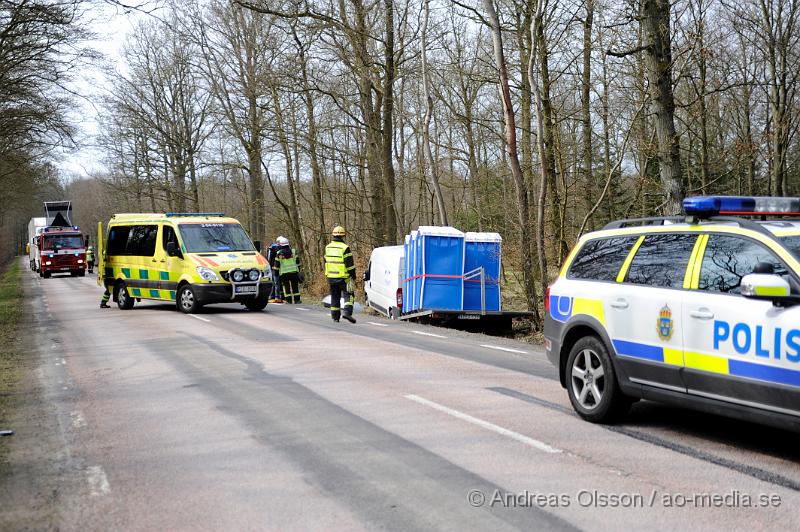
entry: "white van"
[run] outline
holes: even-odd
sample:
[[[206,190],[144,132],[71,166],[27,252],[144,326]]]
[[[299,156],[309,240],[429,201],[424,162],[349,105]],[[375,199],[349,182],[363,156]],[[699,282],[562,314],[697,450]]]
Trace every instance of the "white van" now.
[[[392,319],[397,319],[401,315],[403,298],[402,289],[405,272],[404,263],[404,245],[375,248],[372,252],[369,265],[363,275],[367,305]]]

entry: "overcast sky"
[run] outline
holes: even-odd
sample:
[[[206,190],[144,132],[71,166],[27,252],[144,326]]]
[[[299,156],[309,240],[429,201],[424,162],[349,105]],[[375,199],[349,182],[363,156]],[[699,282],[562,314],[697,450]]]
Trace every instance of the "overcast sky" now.
[[[109,76],[119,65],[121,58],[121,49],[126,36],[132,29],[137,20],[147,15],[135,12],[126,14],[121,9],[105,4],[101,4],[89,13],[91,19],[88,27],[98,36],[90,45],[104,55],[103,63],[80,72],[74,84],[76,93],[80,94],[79,107],[72,118],[78,129],[77,140],[81,148],[75,152],[65,153],[56,163],[64,176],[71,179],[85,177],[103,170],[102,154],[95,146],[98,127],[98,110],[96,106],[105,91],[109,89]]]

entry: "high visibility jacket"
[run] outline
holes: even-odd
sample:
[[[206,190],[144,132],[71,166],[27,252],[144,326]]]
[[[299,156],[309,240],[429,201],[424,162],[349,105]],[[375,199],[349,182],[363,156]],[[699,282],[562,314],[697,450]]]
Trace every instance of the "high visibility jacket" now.
[[[325,253],[325,273],[327,278],[332,279],[344,279],[354,276],[354,272],[355,268],[349,246],[343,242],[335,240],[326,246]]]
[[[86,258],[87,262],[94,262],[94,252],[92,251],[87,251],[86,256]]]
[[[299,268],[295,254],[288,258],[283,257],[283,255],[279,255],[277,259],[279,263],[279,275],[282,275],[290,273],[295,273],[299,271]]]

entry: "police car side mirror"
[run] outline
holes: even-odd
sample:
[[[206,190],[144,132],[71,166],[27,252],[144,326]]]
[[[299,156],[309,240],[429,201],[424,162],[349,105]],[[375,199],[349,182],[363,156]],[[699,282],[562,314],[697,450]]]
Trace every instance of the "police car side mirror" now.
[[[743,277],[741,282],[740,289],[742,296],[752,299],[765,300],[771,301],[777,306],[788,306],[795,305],[800,303],[800,297],[791,295],[791,288],[788,282],[778,275],[763,273],[753,273]]]
[[[257,240],[253,242],[254,244],[254,246],[257,252],[261,252],[262,250],[262,242],[259,240]]]

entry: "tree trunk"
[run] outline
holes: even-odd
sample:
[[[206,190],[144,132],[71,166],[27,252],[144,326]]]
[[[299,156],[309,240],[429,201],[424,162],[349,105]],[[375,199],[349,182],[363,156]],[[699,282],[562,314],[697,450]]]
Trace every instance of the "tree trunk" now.
[[[670,19],[670,0],[642,0],[642,20],[646,72],[650,89],[651,108],[654,118],[658,147],[659,166],[661,183],[666,197],[663,209],[664,214],[680,214],[682,201],[685,194],[680,156],[680,147],[674,121],[675,106],[673,91]]]
[[[495,61],[498,72],[505,127],[505,133],[506,147],[510,169],[515,185],[518,207],[517,220],[519,224],[520,241],[519,245],[522,258],[523,280],[528,309],[533,310],[538,317],[538,308],[536,291],[532,276],[533,268],[531,249],[530,233],[528,229],[529,211],[527,188],[518,157],[517,140],[515,119],[509,84],[509,80],[503,46],[501,26],[495,8],[493,0],[482,0],[492,35]]]

